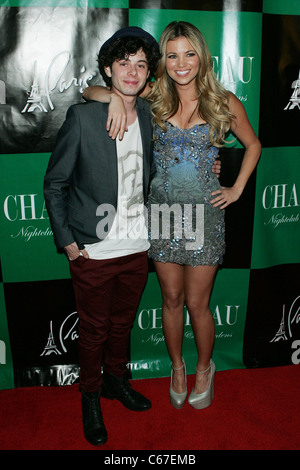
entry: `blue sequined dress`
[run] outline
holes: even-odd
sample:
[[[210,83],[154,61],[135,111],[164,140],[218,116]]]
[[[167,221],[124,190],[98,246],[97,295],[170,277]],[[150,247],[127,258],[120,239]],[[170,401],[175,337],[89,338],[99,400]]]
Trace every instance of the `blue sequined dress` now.
[[[159,125],[154,126],[154,162],[156,173],[151,183],[148,205],[148,222],[150,246],[149,257],[156,261],[169,262],[194,266],[201,265],[213,265],[221,263],[225,249],[225,241],[224,210],[213,207],[210,203],[212,191],[220,188],[219,180],[212,171],[212,166],[218,153],[218,149],[210,144],[209,135],[210,125],[206,124],[196,125],[189,129],[181,129],[166,122],[167,132],[163,131]]]

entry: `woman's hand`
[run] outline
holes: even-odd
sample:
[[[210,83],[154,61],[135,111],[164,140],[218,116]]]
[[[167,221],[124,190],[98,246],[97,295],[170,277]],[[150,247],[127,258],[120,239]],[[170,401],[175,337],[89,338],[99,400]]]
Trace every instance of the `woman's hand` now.
[[[219,190],[212,192],[212,196],[217,196],[209,202],[215,207],[220,207],[220,209],[224,209],[232,203],[238,200],[241,194],[241,193],[238,189],[233,186],[233,187],[229,188],[223,187]]]
[[[124,134],[128,129],[127,126],[127,115],[123,101],[121,97],[114,93],[111,93],[108,113],[107,126],[107,131],[109,132],[109,136],[113,139],[119,138],[119,140],[123,140]]]

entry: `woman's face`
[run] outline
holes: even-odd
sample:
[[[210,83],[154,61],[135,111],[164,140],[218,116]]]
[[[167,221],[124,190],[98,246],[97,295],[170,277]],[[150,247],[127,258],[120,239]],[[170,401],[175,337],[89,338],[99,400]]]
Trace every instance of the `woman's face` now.
[[[194,82],[199,71],[200,61],[198,56],[195,50],[186,37],[179,37],[173,40],[168,40],[166,48],[166,69],[169,76],[173,79],[177,86],[186,86]]]

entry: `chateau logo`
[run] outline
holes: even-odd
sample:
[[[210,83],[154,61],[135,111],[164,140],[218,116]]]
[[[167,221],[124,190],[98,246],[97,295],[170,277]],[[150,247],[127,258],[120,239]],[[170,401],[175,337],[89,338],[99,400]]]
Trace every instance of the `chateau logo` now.
[[[148,333],[149,331],[149,336],[142,339],[142,343],[147,343],[151,342],[154,346],[158,346],[160,343],[164,343],[165,339],[162,330],[162,319],[161,308],[154,308],[152,309],[144,309],[139,312],[137,319],[138,327],[142,330]],[[225,305],[221,307],[217,304],[212,312],[216,327],[215,339],[225,340],[233,337],[233,329],[237,326],[238,322],[240,305]],[[185,330],[184,335],[187,340],[194,340],[189,313],[185,310],[184,324]]]
[[[296,183],[292,184],[285,184],[267,185],[264,190],[262,196],[262,206],[267,211],[280,209],[281,211],[273,214],[268,220],[264,222],[264,225],[272,225],[275,229],[282,225],[294,223],[299,223],[300,219],[299,209],[298,211],[299,204]],[[286,214],[282,211],[289,208],[293,208],[293,213]]]
[[[9,195],[5,198],[3,206],[6,219],[10,222],[31,221],[31,224],[37,224],[35,225],[24,225],[15,232],[10,235],[13,240],[19,238],[27,242],[40,237],[54,237],[50,227],[40,227],[38,221],[48,221],[49,217],[46,209],[44,199],[36,194],[19,194],[17,195]]]
[[[234,60],[234,64],[230,57],[226,57],[212,56],[213,62],[213,69],[218,79],[223,85],[234,93],[236,93],[237,84],[247,85],[251,83],[253,72],[253,65],[254,57],[248,56],[237,56]],[[248,99],[248,94],[238,96],[241,102],[246,102]]]
[[[213,68],[216,75],[219,80],[224,84],[235,84],[239,82],[245,84],[249,84],[252,78],[253,64],[254,57],[246,56],[241,56],[236,59],[237,63],[233,64],[231,58],[227,57],[220,61],[220,58],[217,56],[213,56]]]

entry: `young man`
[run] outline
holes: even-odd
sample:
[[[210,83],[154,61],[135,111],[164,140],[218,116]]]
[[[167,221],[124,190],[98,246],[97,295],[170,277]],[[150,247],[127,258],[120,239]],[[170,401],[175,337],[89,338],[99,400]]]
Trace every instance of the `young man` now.
[[[131,388],[127,375],[128,352],[131,330],[141,295],[147,279],[148,266],[147,257],[148,244],[143,208],[147,197],[152,157],[152,132],[151,117],[148,104],[137,96],[154,73],[159,56],[158,44],[151,35],[139,28],[129,27],[118,31],[104,43],[99,52],[99,69],[105,81],[124,101],[127,114],[128,131],[122,141],[110,139],[106,128],[108,105],[97,102],[82,103],[70,107],[50,159],[44,182],[45,200],[57,246],[64,249],[68,257],[80,321],[79,332],[80,389],[82,394],[82,407],[84,436],[93,445],[105,444],[107,433],[103,420],[100,405],[100,396],[112,399],[117,398],[127,409],[144,411],[151,407],[150,401]]]

